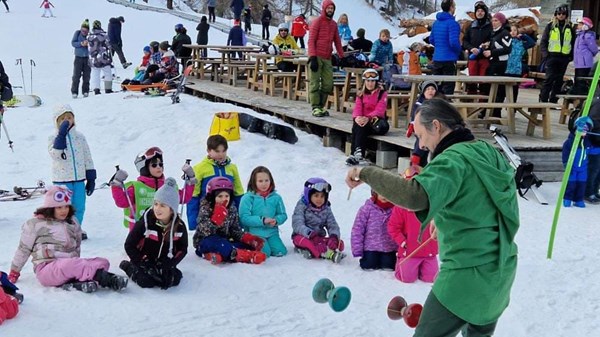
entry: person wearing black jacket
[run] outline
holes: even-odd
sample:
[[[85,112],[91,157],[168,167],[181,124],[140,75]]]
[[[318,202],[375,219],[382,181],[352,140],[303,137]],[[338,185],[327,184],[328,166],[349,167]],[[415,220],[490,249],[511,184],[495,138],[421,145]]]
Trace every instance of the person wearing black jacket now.
[[[468,52],[469,57],[468,64],[468,71],[470,76],[484,76],[489,66],[489,59],[482,56],[481,45],[489,42],[492,34],[492,25],[488,7],[483,1],[479,1],[474,4],[475,18],[471,23],[464,34],[462,48]],[[481,94],[489,90],[485,84],[475,84],[466,85],[468,94]]]
[[[492,76],[502,76],[505,74],[509,55],[511,51],[511,44],[512,40],[507,25],[506,27],[507,20],[504,14],[499,12],[493,15],[492,22],[493,32],[489,43],[484,46],[488,47],[483,52],[483,56],[489,59],[490,64],[485,75]],[[505,86],[499,86],[496,96],[496,102],[503,102],[506,96]],[[501,108],[495,108],[492,113],[492,117],[501,117]]]
[[[181,64],[184,70],[190,57],[192,52],[190,48],[182,46],[185,44],[191,44],[191,38],[187,35],[187,31],[185,27],[181,24],[177,24],[175,27],[175,31],[177,34],[173,38],[171,46],[171,50],[174,52],[175,56],[181,60]]]
[[[11,100],[13,96],[12,87],[9,81],[9,77],[8,76],[5,72],[2,62],[0,60],[0,97],[1,95],[0,104],[0,115],[2,115],[4,111],[4,105],[3,107],[2,101],[6,101]]]
[[[263,10],[261,18],[262,28],[262,39],[264,40],[268,40],[270,39],[270,35],[269,28],[272,17],[271,11],[269,10],[268,5],[269,4],[265,4]]]
[[[206,16],[202,16],[201,20],[196,29],[197,29],[198,33],[196,43],[199,45],[207,45],[208,43],[208,33],[210,26],[210,24],[209,24]],[[205,48],[201,49],[201,57],[207,57],[207,50],[208,49]]]
[[[359,28],[356,32],[357,38],[352,40],[350,44],[353,50],[358,50],[362,52],[370,52],[372,48],[373,43],[372,41],[365,38],[365,29],[363,28]]]
[[[174,178],[166,178],[165,184],[157,190],[154,196],[154,205],[146,211],[128,235],[125,242],[124,248],[131,261],[124,260],[120,263],[120,267],[133,281],[143,288],[161,287],[163,289],[179,285],[183,273],[176,267],[187,254],[188,240],[188,233],[185,224],[177,214],[177,210],[179,203],[179,192]]]
[[[116,18],[110,18],[107,30],[109,46],[111,50],[111,54],[113,57],[116,52],[122,65],[124,69],[125,69],[133,63],[127,61],[122,50],[123,44],[121,36],[122,27],[122,23],[124,23],[124,16],[120,16]]]

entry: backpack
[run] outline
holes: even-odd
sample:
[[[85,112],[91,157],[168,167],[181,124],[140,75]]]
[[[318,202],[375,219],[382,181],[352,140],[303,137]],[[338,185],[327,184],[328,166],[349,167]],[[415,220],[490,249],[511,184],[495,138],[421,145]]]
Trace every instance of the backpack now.
[[[411,83],[407,82],[400,78],[393,78],[393,75],[398,75],[402,74],[402,67],[397,64],[386,64],[383,69],[383,74],[382,76],[384,85],[387,90],[406,90],[411,88]]]
[[[524,196],[529,190],[532,186],[539,187],[542,185],[543,181],[538,178],[533,171],[534,167],[533,163],[528,161],[524,161],[516,168],[515,180],[519,195],[524,198]]]

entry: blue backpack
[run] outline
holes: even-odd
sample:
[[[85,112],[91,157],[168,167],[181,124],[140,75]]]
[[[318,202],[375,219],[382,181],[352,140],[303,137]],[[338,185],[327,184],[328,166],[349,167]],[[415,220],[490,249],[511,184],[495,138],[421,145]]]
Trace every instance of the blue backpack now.
[[[388,91],[391,90],[405,90],[410,89],[411,83],[407,82],[400,78],[394,78],[393,75],[398,75],[402,74],[402,67],[397,64],[386,64],[383,69],[383,75],[382,75],[385,87]]]

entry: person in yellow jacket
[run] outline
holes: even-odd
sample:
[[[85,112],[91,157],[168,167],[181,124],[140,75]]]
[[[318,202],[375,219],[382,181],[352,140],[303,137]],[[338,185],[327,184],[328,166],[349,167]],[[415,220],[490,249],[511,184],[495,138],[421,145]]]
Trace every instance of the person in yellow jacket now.
[[[272,42],[279,54],[288,56],[297,54],[300,51],[293,37],[289,35],[289,29],[287,23],[281,23],[278,27],[278,33],[275,37]],[[292,62],[281,57],[276,57],[275,60],[278,69],[285,72],[290,72],[295,70],[296,66]]]
[[[233,183],[233,200],[237,208],[244,193],[244,192],[237,166],[231,162],[231,159],[227,156],[228,144],[226,138],[220,135],[213,135],[208,137],[207,142],[207,156],[200,162],[192,167],[197,181],[192,198],[187,205],[188,229],[195,230],[197,226],[197,220],[200,207],[200,201],[206,196],[206,186],[209,180],[220,175],[227,178]]]
[[[573,51],[576,37],[576,33],[574,27],[568,19],[569,11],[569,6],[566,4],[562,4],[556,7],[553,19],[546,27],[540,41],[540,48],[545,69],[546,76],[540,94],[539,100],[542,102],[549,102],[556,103],[563,83],[563,78],[569,63],[573,58]]]

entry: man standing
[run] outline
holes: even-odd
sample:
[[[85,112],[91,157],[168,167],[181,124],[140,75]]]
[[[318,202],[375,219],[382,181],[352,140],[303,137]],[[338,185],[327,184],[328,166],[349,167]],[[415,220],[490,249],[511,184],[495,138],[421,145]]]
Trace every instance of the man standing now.
[[[332,94],[333,90],[333,72],[331,59],[332,55],[332,44],[335,44],[338,55],[344,56],[340,38],[338,32],[337,23],[332,19],[335,12],[335,3],[331,0],[324,0],[322,6],[321,15],[311,23],[308,44],[309,60],[308,64],[311,71],[309,79],[310,92],[309,97],[312,108],[312,115],[316,117],[322,117],[330,115],[324,108],[328,95]]]
[[[265,40],[269,40],[270,38],[269,28],[272,17],[271,11],[269,10],[268,5],[269,4],[265,4],[263,10],[261,18],[262,28],[262,39]]]
[[[470,76],[484,76],[489,66],[489,59],[482,55],[483,50],[482,45],[489,42],[492,34],[492,26],[488,6],[482,1],[477,1],[474,6],[475,15],[476,19],[471,22],[464,35],[463,40],[463,49],[467,51],[469,56],[468,67],[468,72]],[[488,90],[481,84],[474,83],[467,85],[467,94],[487,94]]]
[[[207,0],[207,6],[209,13],[208,22],[215,22],[216,20],[215,10],[216,4],[216,0]]]
[[[247,35],[250,31],[251,33],[252,26],[251,28],[252,22],[252,8],[250,4],[249,4],[247,8],[243,11],[244,19],[244,30]]]
[[[187,29],[183,26],[184,25],[180,23],[175,25],[175,30],[176,34],[173,38],[171,48],[177,58],[181,59],[181,64],[184,70],[187,65],[187,62],[191,57],[192,50],[189,48],[182,45],[187,44],[192,44],[191,39],[189,35],[187,35]]]
[[[568,5],[562,4],[555,9],[554,17],[546,27],[542,35],[540,42],[540,48],[543,60],[545,60],[545,79],[540,94],[540,101],[556,103],[563,83],[563,78],[569,63],[573,57],[573,51],[576,38],[576,33],[574,28],[568,19],[569,11]]]
[[[395,204],[414,211],[422,224],[421,233],[433,219],[432,237],[438,237],[440,265],[440,271],[426,300],[413,337],[437,337],[456,336],[462,329],[464,336],[492,336],[499,318],[508,305],[517,267],[517,246],[514,241],[519,225],[519,214],[513,170],[499,151],[485,141],[475,139],[458,112],[449,102],[441,99],[432,99],[424,102],[417,110],[414,127],[422,148],[431,151],[432,159],[412,180],[406,180],[398,175],[375,167],[353,168],[347,173],[346,182],[351,189],[365,181],[376,192]]]
[[[460,27],[454,18],[454,14],[456,7],[454,0],[443,0],[441,4],[442,11],[436,15],[436,20],[433,25],[429,39],[431,44],[435,47],[433,57],[433,69],[432,73],[435,75],[456,75],[456,63],[462,50],[461,44],[459,39],[460,35]],[[440,88],[444,94],[449,95],[454,94],[454,82],[443,82]]]
[[[107,30],[108,38],[110,46],[112,57],[116,52],[124,69],[125,69],[133,63],[127,62],[122,49],[123,45],[121,34],[122,23],[124,23],[124,16],[120,16],[116,18],[110,18]]]
[[[80,78],[82,78],[82,85],[81,90],[83,97],[88,97],[89,93],[91,68],[90,66],[89,59],[88,43],[87,38],[89,31],[89,22],[87,18],[82,24],[79,30],[75,31],[71,42],[75,55],[71,89],[72,97],[77,99],[79,88]]]

